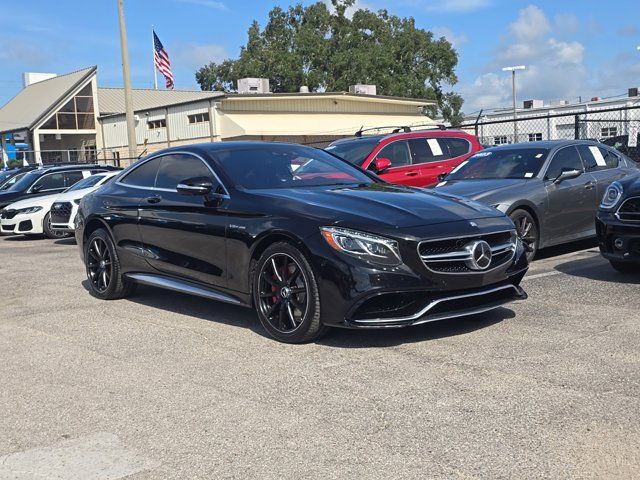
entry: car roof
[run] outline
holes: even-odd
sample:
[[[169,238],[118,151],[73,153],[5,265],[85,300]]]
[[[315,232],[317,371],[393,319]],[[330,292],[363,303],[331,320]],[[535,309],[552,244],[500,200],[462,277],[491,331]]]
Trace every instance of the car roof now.
[[[55,172],[59,171],[78,170],[86,170],[103,169],[107,171],[117,170],[117,167],[112,166],[108,166],[96,164],[72,164],[60,166],[62,165],[49,166],[45,165],[39,168],[32,170],[32,172],[43,173]]]
[[[336,140],[332,142],[332,145],[337,145],[343,143],[347,143],[367,139],[381,141],[384,139],[405,138],[428,136],[441,137],[452,133],[456,135],[470,135],[472,134],[459,129],[446,129],[435,128],[431,129],[413,130],[406,132],[402,131],[398,132],[385,134],[367,135],[349,137]]]
[[[532,148],[540,148],[549,150],[565,146],[582,144],[587,145],[600,145],[599,142],[592,140],[574,140],[569,139],[565,140],[548,140],[529,142],[525,142],[514,144],[507,144],[489,147],[488,149],[495,150],[519,149]]]

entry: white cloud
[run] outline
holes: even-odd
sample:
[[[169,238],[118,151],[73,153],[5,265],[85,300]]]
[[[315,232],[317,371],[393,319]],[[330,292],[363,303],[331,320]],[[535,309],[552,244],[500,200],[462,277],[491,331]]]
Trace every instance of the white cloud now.
[[[454,48],[459,49],[461,45],[462,45],[468,41],[468,37],[463,33],[458,35],[449,28],[447,27],[434,27],[431,29],[436,38],[444,37],[451,43]]]
[[[557,14],[554,18],[555,28],[558,35],[572,35],[576,33],[579,29],[579,23],[578,19],[575,15],[571,14]]]
[[[471,112],[481,108],[485,109],[510,106],[511,100],[511,76],[500,71],[501,67],[522,64],[527,66],[527,70],[517,72],[517,96],[519,104],[522,100],[534,98],[550,101],[564,99],[574,99],[583,92],[590,89],[590,78],[583,63],[585,48],[580,42],[558,40],[558,35],[563,33],[573,20],[568,17],[555,17],[553,26],[543,11],[538,6],[530,5],[520,11],[518,16],[509,26],[492,58],[485,67],[489,72],[482,75],[469,84],[458,87],[465,99],[465,110]]]
[[[214,44],[191,44],[179,44],[174,55],[176,65],[190,69],[195,70],[211,62],[218,63],[229,57],[223,46]]]
[[[228,10],[228,9],[224,2],[213,0],[174,0],[175,2],[195,5],[218,10]]]
[[[376,7],[369,3],[360,0],[356,0],[353,6],[349,7],[345,12],[345,16],[348,18],[352,18],[354,12],[360,9],[367,9],[374,12],[378,10]],[[331,0],[322,0],[326,4],[330,11],[334,10]]]

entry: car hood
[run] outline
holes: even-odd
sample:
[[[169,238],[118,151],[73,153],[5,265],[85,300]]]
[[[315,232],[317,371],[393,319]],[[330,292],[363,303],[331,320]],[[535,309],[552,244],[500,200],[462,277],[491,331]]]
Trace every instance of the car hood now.
[[[623,187],[625,196],[637,196],[640,192],[640,173],[635,175],[630,175],[618,181]]]
[[[287,209],[294,215],[302,215],[307,218],[314,217],[319,221],[330,224],[357,224],[361,222],[382,224],[392,227],[401,228],[475,219],[500,217],[505,216],[496,210],[479,203],[460,197],[440,194],[431,190],[398,186],[387,184],[372,184],[361,186],[337,186],[263,190],[259,194],[269,196],[271,201],[277,201],[279,207]]]
[[[491,179],[487,180],[459,180],[445,181],[439,184],[436,188],[437,192],[463,196],[470,198],[474,200],[483,202],[491,198],[499,197],[509,192],[520,189],[532,180],[524,179]]]
[[[61,194],[55,194],[26,199],[15,202],[8,205],[5,208],[14,210],[33,207],[39,206],[45,208],[49,209],[56,199]]]
[[[99,186],[91,187],[59,194],[56,196],[55,201],[72,201],[75,199],[81,199],[85,195],[99,188]]]

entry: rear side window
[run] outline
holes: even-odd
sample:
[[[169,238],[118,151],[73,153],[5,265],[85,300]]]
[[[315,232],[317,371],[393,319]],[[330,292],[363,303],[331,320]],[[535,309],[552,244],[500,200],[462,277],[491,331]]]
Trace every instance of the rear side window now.
[[[581,159],[575,146],[569,146],[561,149],[555,153],[546,174],[545,179],[554,180],[559,177],[562,172],[567,171],[576,170],[583,171],[584,169]]]
[[[377,158],[386,158],[390,160],[392,167],[397,167],[406,166],[411,164],[411,155],[406,141],[396,141],[386,146],[378,153]]]
[[[165,189],[176,190],[177,185],[184,180],[195,177],[208,177],[213,181],[213,176],[211,172],[204,162],[198,158],[188,155],[168,155],[162,157],[162,161],[156,178],[155,187]]]
[[[603,147],[592,145],[579,145],[578,148],[587,171],[596,171],[609,169],[618,167],[619,161],[619,157],[611,151]]]
[[[69,187],[73,185],[84,178],[83,175],[82,171],[71,171],[69,172],[65,172],[66,180],[66,186]]]
[[[462,156],[468,154],[471,150],[471,145],[469,141],[462,138],[457,138],[452,137],[444,139],[448,145],[451,157],[457,157]]]
[[[417,138],[409,140],[409,143],[413,159],[413,164],[426,163],[445,160],[449,158],[447,145],[442,138]]]
[[[148,161],[137,167],[127,174],[120,182],[124,184],[129,185],[150,188],[154,186],[156,177],[161,160],[161,158],[155,158]]]

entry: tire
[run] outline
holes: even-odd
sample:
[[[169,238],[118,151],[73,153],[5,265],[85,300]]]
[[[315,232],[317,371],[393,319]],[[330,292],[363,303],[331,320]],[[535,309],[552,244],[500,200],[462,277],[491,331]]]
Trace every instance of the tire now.
[[[610,263],[613,268],[619,272],[625,274],[640,273],[640,266],[629,263],[612,260],[610,260]]]
[[[43,224],[43,233],[46,238],[53,239],[58,239],[67,238],[71,236],[71,234],[66,232],[57,232],[51,228],[51,224],[50,213],[46,213],[48,214],[44,217]]]
[[[94,297],[105,300],[111,300],[124,298],[131,294],[135,288],[135,283],[121,274],[121,268],[113,240],[105,229],[97,229],[90,236],[84,246],[84,254],[89,290]]]
[[[525,248],[526,257],[529,263],[534,259],[537,253],[539,244],[539,231],[537,222],[531,214],[525,210],[521,209],[516,209],[509,215],[516,227],[517,234],[521,239]]]
[[[261,324],[272,337],[281,342],[288,343],[303,343],[319,339],[328,329],[320,321],[320,303],[319,292],[315,275],[308,261],[300,251],[289,243],[279,242],[268,247],[255,265],[252,275],[252,288],[253,302]]]

